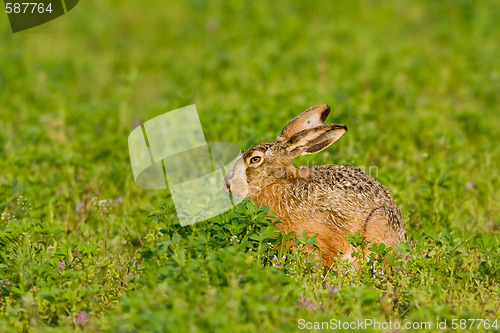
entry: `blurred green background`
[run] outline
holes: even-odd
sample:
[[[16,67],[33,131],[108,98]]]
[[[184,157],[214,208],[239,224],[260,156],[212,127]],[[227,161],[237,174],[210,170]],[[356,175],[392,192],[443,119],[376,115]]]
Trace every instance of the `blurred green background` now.
[[[188,331],[296,329],[298,317],[329,318],[373,313],[388,318],[380,309],[384,292],[361,283],[346,285],[344,297],[314,311],[296,305],[293,292],[280,306],[234,292],[235,286],[221,287],[209,281],[202,294],[206,308],[198,311],[188,293],[192,286],[173,303],[161,280],[174,289],[190,279],[170,280],[154,274],[171,259],[153,261],[145,274],[143,248],[155,248],[165,240],[159,230],[173,223],[170,210],[163,219],[150,218],[170,204],[168,192],[144,190],[134,184],[128,153],[127,136],[138,124],[170,110],[196,103],[207,140],[235,142],[243,149],[275,138],[289,120],[310,106],[327,103],[333,108],[328,122],[347,124],[349,131],[338,143],[319,154],[297,159],[296,164],[351,164],[369,169],[391,191],[402,211],[410,238],[437,245],[426,236],[450,232],[457,243],[442,253],[442,267],[409,284],[404,306],[394,306],[393,318],[478,317],[499,318],[499,263],[498,258],[500,150],[500,37],[498,27],[500,4],[496,1],[356,1],[314,2],[126,1],[86,1],[65,15],[42,26],[12,35],[6,13],[0,23],[0,312],[0,329],[15,330],[81,329],[91,331],[133,331],[153,321],[160,326],[147,329],[172,330],[176,322]],[[254,263],[255,276],[247,288],[265,293],[271,286],[265,284],[268,267]],[[247,266],[249,255],[240,250],[232,263],[221,262],[221,271]],[[287,287],[307,295],[307,278],[297,280],[283,273]],[[157,304],[171,304],[163,308],[147,307],[149,298],[160,297]],[[444,279],[442,290],[424,289]],[[76,317],[82,313],[90,314],[83,324]],[[481,244],[490,244],[491,251],[480,252]],[[228,307],[241,310],[227,317]],[[252,316],[240,309],[245,301]],[[362,299],[374,298],[366,309]],[[74,264],[81,255],[81,266]],[[136,289],[147,296],[136,296]]]

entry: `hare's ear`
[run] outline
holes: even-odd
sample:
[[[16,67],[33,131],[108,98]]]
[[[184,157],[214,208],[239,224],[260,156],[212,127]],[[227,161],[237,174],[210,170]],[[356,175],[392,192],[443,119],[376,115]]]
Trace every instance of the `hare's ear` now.
[[[348,131],[346,125],[331,124],[309,129],[307,129],[294,135],[286,141],[286,148],[289,154],[292,158],[301,155],[316,153],[324,149],[332,144]]]
[[[330,107],[325,104],[323,105],[319,105],[313,106],[308,109],[300,114],[289,122],[282,130],[281,134],[277,139],[277,141],[286,141],[294,135],[304,130],[317,127],[323,125],[330,112]]]

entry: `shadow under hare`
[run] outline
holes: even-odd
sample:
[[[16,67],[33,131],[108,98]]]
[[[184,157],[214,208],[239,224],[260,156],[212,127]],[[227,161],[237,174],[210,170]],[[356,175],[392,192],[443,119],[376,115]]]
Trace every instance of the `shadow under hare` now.
[[[317,153],[328,147],[348,131],[346,126],[335,124],[323,125],[330,112],[329,105],[318,105],[308,109],[290,121],[283,129],[275,141],[268,143],[264,142],[255,147],[245,150],[242,155],[231,167],[226,175],[225,182],[228,191],[237,196],[250,198],[257,205],[270,207],[273,213],[282,218],[277,228],[286,233],[293,231],[296,235],[305,230],[309,236],[316,235],[324,267],[331,267],[334,257],[351,258],[353,248],[348,242],[345,235],[360,232],[368,241],[393,247],[407,240],[401,213],[388,190],[377,181],[359,169],[348,165],[326,165],[309,168],[305,167],[295,168],[291,162],[296,156]]]

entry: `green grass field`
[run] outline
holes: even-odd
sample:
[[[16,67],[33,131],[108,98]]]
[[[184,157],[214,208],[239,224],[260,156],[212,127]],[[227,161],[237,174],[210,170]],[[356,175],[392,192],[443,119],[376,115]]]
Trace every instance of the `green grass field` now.
[[[302,323],[371,320],[396,323],[431,323],[423,331],[436,331],[436,319],[451,328],[474,331],[500,331],[500,33],[498,27],[500,4],[496,1],[433,1],[253,2],[229,3],[193,0],[185,2],[86,0],[65,16],[28,31],[12,34],[5,14],[1,14],[0,38],[0,332],[265,332],[298,331]],[[390,190],[402,211],[411,244],[398,248],[409,260],[395,263],[382,276],[380,262],[368,263],[359,270],[349,270],[348,263],[338,262],[336,268],[324,275],[299,252],[278,253],[271,247],[282,237],[265,217],[267,210],[246,202],[218,217],[183,228],[176,222],[173,203],[167,191],[143,190],[134,183],[126,139],[138,123],[186,105],[196,104],[207,140],[233,142],[244,148],[274,139],[289,120],[310,106],[325,103],[333,108],[327,123],[345,123],[350,132],[322,153],[296,159],[296,165],[347,163],[367,169]],[[363,332],[380,331],[372,326],[351,330]]]

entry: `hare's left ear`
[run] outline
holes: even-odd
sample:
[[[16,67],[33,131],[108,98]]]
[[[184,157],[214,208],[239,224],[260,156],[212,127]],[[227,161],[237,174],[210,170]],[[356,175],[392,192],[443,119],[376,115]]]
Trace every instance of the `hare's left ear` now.
[[[324,149],[332,144],[340,138],[344,134],[348,131],[346,125],[330,124],[304,130],[290,137],[286,142],[286,148],[289,154],[292,158],[301,155],[316,153]]]
[[[317,127],[323,125],[330,112],[330,107],[325,104],[323,105],[319,105],[313,106],[309,108],[290,121],[282,130],[281,134],[277,139],[277,141],[285,141],[290,138],[294,135],[304,130]]]

